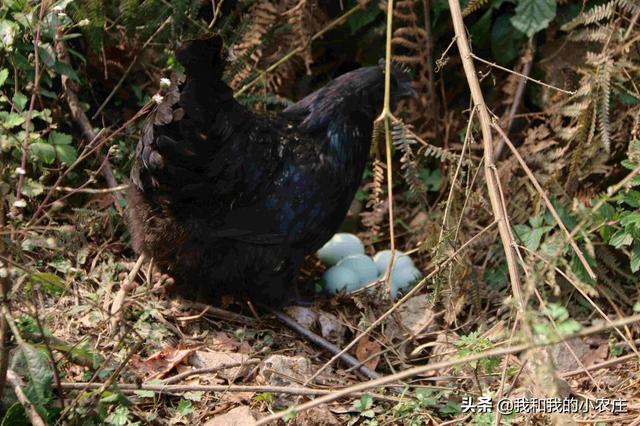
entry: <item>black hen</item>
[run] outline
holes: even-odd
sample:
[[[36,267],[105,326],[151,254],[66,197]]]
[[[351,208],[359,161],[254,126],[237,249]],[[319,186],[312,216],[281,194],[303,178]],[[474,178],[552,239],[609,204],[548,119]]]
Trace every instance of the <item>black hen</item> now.
[[[380,112],[383,99],[384,69],[380,66],[362,68],[341,76],[277,115],[257,115],[235,101],[232,90],[221,80],[225,62],[222,56],[222,41],[217,35],[186,43],[177,53],[177,59],[185,67],[186,81],[175,80],[146,124],[138,146],[131,176],[133,184],[128,195],[129,219],[135,251],[144,253],[175,278],[178,290],[188,297],[214,301],[220,295],[230,293],[244,295],[272,305],[282,305],[293,299],[295,279],[304,258],[318,249],[336,232],[344,218],[361,180],[370,148],[373,121]],[[394,65],[392,75],[392,101],[413,93],[408,74]]]

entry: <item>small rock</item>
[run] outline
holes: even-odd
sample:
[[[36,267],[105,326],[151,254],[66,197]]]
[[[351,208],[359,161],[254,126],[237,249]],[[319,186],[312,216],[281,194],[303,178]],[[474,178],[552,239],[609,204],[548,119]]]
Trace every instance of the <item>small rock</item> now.
[[[249,373],[257,360],[251,358],[245,354],[225,352],[207,351],[195,351],[191,356],[189,360],[189,364],[199,369],[204,368],[212,368],[223,367],[226,365],[235,365],[243,362],[245,365],[222,369],[215,372],[216,376],[232,382],[236,379]]]
[[[396,318],[398,322],[393,321],[389,325],[388,333],[391,338],[405,338],[408,332],[413,336],[426,332],[431,332],[437,330],[437,325],[434,320],[435,316],[434,312],[430,309],[430,305],[425,296],[416,296],[406,301],[403,305],[398,308]]]
[[[581,339],[574,339],[551,346],[550,352],[557,372],[562,373],[577,369],[580,366],[576,358],[571,352],[572,350],[580,361],[581,360],[592,351],[591,350],[588,345],[584,343]],[[570,350],[567,346],[568,346],[572,349]]]
[[[297,322],[301,325],[309,330],[313,329],[318,320],[318,313],[309,308],[305,307],[297,306],[290,306],[284,310]]]
[[[204,423],[204,426],[248,426],[253,425],[256,421],[255,417],[251,413],[249,407],[245,406],[240,406],[231,410],[224,414],[216,416]]]
[[[321,336],[330,341],[335,343],[341,341],[344,335],[345,329],[344,325],[340,323],[337,317],[332,314],[325,312],[320,312],[319,316],[318,321],[320,325]]]
[[[297,414],[295,418],[288,424],[298,426],[306,426],[310,425],[319,426],[336,426],[343,424],[331,413],[327,407],[323,405],[324,406],[315,407]]]
[[[276,386],[289,386],[300,387],[303,382],[312,375],[312,366],[310,361],[306,358],[301,356],[291,357],[280,355],[271,355],[261,363],[258,377],[258,381],[265,385]],[[299,396],[286,394],[281,394],[276,397],[276,405],[280,407],[286,407],[291,405],[297,403],[300,398]]]

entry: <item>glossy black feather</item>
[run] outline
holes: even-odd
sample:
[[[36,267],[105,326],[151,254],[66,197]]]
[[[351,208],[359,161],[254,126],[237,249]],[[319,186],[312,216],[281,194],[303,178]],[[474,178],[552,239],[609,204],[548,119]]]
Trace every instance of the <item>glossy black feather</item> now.
[[[381,66],[362,68],[341,76],[277,115],[258,115],[238,103],[222,78],[225,62],[222,55],[222,41],[217,35],[188,43],[178,51],[177,58],[185,68],[186,80],[174,79],[157,109],[148,120],[138,146],[131,176],[133,184],[129,194],[129,219],[135,250],[145,253],[176,278],[178,289],[186,295],[212,301],[224,293],[243,294],[277,306],[293,298],[293,284],[304,257],[320,248],[337,230],[344,218],[361,180],[370,147],[373,121],[380,112],[383,97],[384,75]],[[392,73],[393,98],[410,93],[409,76],[395,66]]]

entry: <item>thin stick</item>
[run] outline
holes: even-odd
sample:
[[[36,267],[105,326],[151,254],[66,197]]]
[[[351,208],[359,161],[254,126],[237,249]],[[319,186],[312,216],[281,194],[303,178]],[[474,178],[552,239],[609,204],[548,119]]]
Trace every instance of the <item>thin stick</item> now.
[[[240,314],[228,311],[223,309],[200,303],[191,303],[197,309],[203,309],[207,313],[213,317],[221,319],[225,321],[230,321],[239,323],[244,325],[251,326],[256,325],[256,320],[250,317]],[[192,316],[184,316],[175,318],[180,321],[186,321],[192,318]]]
[[[476,111],[476,106],[474,106],[471,111],[468,122],[460,157],[455,170],[451,183],[451,187],[449,191],[443,215],[442,225],[438,241],[438,245],[442,242],[447,225],[450,208],[452,204],[453,195],[455,191],[455,185],[462,166],[466,149],[471,138],[471,129]]]
[[[110,319],[112,332],[115,333],[117,325],[121,320],[123,315],[123,311],[122,307],[127,294],[131,288],[131,284],[132,284],[145,259],[145,255],[141,253],[136,262],[120,287],[114,298],[113,302],[110,309],[111,321]]]
[[[420,289],[426,284],[426,282],[438,273],[461,252],[496,224],[495,221],[470,239],[451,255],[441,263],[435,266],[433,270],[400,299],[381,316],[374,321],[367,329],[357,336],[343,349],[315,372],[305,383],[305,386],[312,381],[323,371],[329,366],[333,364],[339,357],[350,349],[361,339],[367,335],[387,318],[400,306],[414,295]]]
[[[242,362],[232,363],[224,365],[220,365],[213,367],[209,367],[197,369],[186,371],[170,377],[162,381],[163,385],[174,384],[182,380],[195,375],[205,374],[209,374],[228,369],[239,367],[243,367],[251,365],[259,364],[261,360],[255,359],[249,359]]]
[[[511,130],[517,112],[523,100],[527,79],[523,77],[518,83],[514,97],[514,99],[508,114],[506,126],[506,133],[509,134]],[[532,69],[535,52],[535,45],[532,38],[530,40],[529,57],[524,64],[523,69],[523,76],[528,77]],[[499,140],[495,150],[494,156],[496,159],[500,159],[504,146],[504,140]]]
[[[39,216],[43,211],[54,190],[54,188],[58,186],[67,174],[76,167],[89,156],[95,152],[130,125],[146,114],[151,107],[152,103],[150,102],[142,107],[137,113],[109,135],[103,138],[99,138],[105,129],[103,129],[96,135],[96,139],[87,145],[83,151],[74,162],[61,173],[52,187],[47,193],[44,199],[40,204],[30,220],[26,227],[30,227],[38,224],[41,220]]]
[[[29,148],[29,138],[33,113],[35,106],[35,101],[39,94],[39,86],[42,73],[39,58],[39,48],[41,33],[42,21],[49,2],[47,0],[43,0],[40,4],[38,19],[36,23],[35,35],[33,43],[34,53],[34,69],[33,90],[31,96],[28,110],[24,125],[25,132],[24,139],[21,144],[22,154],[20,166],[23,171],[26,171]],[[26,174],[20,172],[16,189],[16,201],[20,201],[22,194],[22,189]]]
[[[532,349],[545,347],[559,343],[556,341],[551,342],[520,344],[506,348],[494,349],[466,357],[453,359],[437,363],[415,367],[382,378],[361,383],[337,390],[290,409],[278,412],[257,421],[254,426],[266,425],[281,418],[292,410],[298,413],[320,405],[329,403],[343,397],[351,395],[357,392],[363,392],[369,389],[385,386],[416,376],[454,366],[484,359],[490,357],[496,357],[524,352]],[[587,328],[578,333],[565,337],[562,341],[569,340],[578,337],[582,337],[602,332],[610,328],[609,324]],[[640,315],[635,315],[622,320],[613,321],[613,327],[640,322]]]
[[[77,94],[78,88],[74,81],[66,75],[62,75],[61,80],[68,106],[73,118],[81,129],[84,136],[88,141],[97,141],[98,137],[93,128],[82,107]],[[111,188],[116,188],[118,184],[113,173],[111,166],[106,157],[103,160],[103,156],[100,152],[96,152],[98,159],[104,164],[100,170],[107,184]],[[65,43],[62,38],[63,34],[59,30],[56,34],[56,48],[59,60],[67,65],[71,66]],[[119,206],[123,199],[122,195],[118,192],[114,193],[118,203],[115,205]]]
[[[142,390],[151,391],[164,394],[169,393],[196,392],[264,392],[284,394],[313,396],[316,395],[327,395],[331,393],[332,389],[318,389],[296,386],[272,386],[218,385],[177,385],[155,384],[116,384],[118,391],[130,394]],[[73,390],[80,390],[97,389],[102,387],[103,383],[79,382],[64,382],[60,384],[64,389]],[[398,403],[399,399],[374,393],[368,394],[375,399]]]
[[[8,323],[4,315],[0,315],[0,399],[1,401],[4,393],[4,386],[6,382],[7,371],[9,362],[9,352],[10,348],[9,341],[10,336]],[[9,279],[9,272],[7,267],[4,264],[0,269],[0,303],[6,306],[8,303],[8,297],[11,287]]]
[[[569,243],[590,277],[595,280],[597,279],[596,275],[588,263],[582,252],[573,239],[571,234],[565,226],[556,210],[551,203],[545,192],[532,172],[502,129],[494,122],[492,122],[492,126],[499,134],[510,149],[515,157],[542,198],[551,214],[558,225],[566,235]]]
[[[393,17],[393,0],[387,0],[386,44],[385,55],[385,80],[383,107],[381,114],[376,120],[375,125],[383,120],[385,139],[386,173],[389,235],[391,254],[384,274],[383,281],[388,284],[390,277],[396,252],[395,247],[395,231],[394,220],[393,197],[393,175],[392,152],[391,124],[390,122],[393,117],[391,110],[391,72]],[[391,290],[390,284],[386,287]]]
[[[569,371],[561,374],[562,377],[565,378],[577,375],[588,373],[589,371],[593,371],[610,367],[622,363],[626,361],[631,360],[637,357],[637,355],[632,353],[599,363],[593,365],[578,369]]]
[[[52,189],[56,191],[70,193],[75,193],[98,194],[106,194],[115,192],[119,192],[127,189],[131,185],[127,184],[121,184],[114,187],[104,188],[79,188],[56,186],[58,187],[45,187],[45,189]]]
[[[462,17],[459,0],[448,0],[455,32],[457,45],[459,50],[465,73],[474,103],[477,107],[483,137],[484,157],[484,170],[487,187],[492,208],[495,219],[498,223],[498,227],[508,267],[512,291],[518,307],[519,313],[523,316],[526,306],[522,295],[521,284],[514,249],[514,244],[506,217],[506,209],[499,194],[497,177],[493,170],[495,166],[494,161],[494,151],[490,116],[484,100],[473,62],[468,40]]]
[[[509,69],[501,66],[495,63],[485,60],[470,52],[470,56],[478,61],[512,74],[527,80],[552,89],[557,91],[571,95],[575,94],[575,92],[559,88],[535,79],[528,76]]]

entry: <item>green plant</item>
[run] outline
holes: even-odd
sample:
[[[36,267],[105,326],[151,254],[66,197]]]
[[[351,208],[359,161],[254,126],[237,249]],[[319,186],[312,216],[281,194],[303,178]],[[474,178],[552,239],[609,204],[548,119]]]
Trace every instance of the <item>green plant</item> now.
[[[465,357],[477,354],[492,348],[493,344],[488,338],[480,336],[479,332],[475,331],[461,337],[455,344],[457,349],[456,353],[458,357]],[[471,361],[469,364],[472,368],[481,372],[490,374],[493,373],[500,363],[500,359],[495,356],[490,356],[477,361]]]

